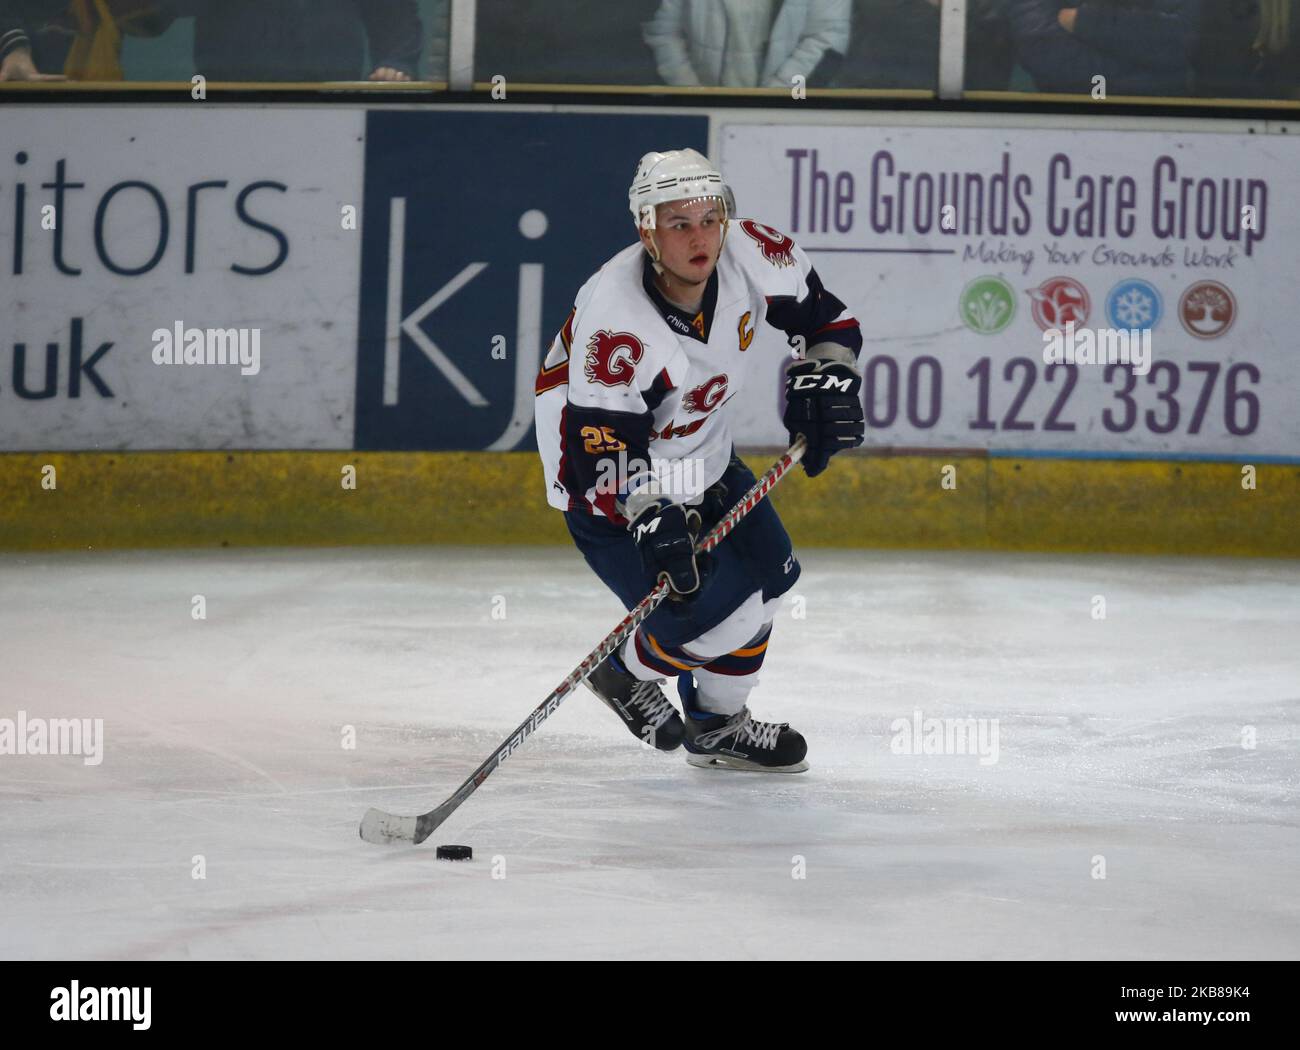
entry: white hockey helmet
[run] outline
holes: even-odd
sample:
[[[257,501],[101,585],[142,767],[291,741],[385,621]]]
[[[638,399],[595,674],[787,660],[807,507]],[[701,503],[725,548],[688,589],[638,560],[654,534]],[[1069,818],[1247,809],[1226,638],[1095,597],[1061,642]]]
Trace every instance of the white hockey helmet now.
[[[687,199],[717,197],[724,203],[723,223],[735,215],[734,195],[719,171],[698,151],[689,148],[662,152],[649,152],[641,158],[629,191],[629,207],[639,228],[651,230],[655,228],[656,207],[660,204]]]

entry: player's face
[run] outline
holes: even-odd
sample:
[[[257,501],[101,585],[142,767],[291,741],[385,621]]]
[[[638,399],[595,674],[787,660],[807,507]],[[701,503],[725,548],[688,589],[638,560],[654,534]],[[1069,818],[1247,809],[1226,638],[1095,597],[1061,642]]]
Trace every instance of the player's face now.
[[[661,265],[684,284],[691,285],[706,281],[716,265],[720,251],[722,235],[722,208],[714,197],[687,201],[672,202],[658,206],[654,238],[659,248]],[[642,231],[643,239],[649,231]]]

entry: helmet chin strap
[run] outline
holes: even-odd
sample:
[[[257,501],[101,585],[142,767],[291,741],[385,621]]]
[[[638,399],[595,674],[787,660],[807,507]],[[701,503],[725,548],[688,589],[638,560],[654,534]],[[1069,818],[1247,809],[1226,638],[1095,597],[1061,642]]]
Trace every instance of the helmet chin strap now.
[[[648,231],[649,251],[652,261],[652,265],[657,275],[661,276],[666,272],[661,262],[661,252],[655,238],[655,232],[652,226]]]

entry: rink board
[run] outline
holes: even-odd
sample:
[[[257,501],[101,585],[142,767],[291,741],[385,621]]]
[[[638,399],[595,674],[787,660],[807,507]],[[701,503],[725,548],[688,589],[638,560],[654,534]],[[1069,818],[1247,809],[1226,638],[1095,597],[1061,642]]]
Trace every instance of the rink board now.
[[[439,543],[568,544],[561,517],[546,506],[532,428],[533,375],[583,279],[629,239],[623,192],[589,189],[625,185],[629,157],[666,143],[703,149],[725,164],[745,209],[788,229],[864,319],[864,404],[873,454],[840,459],[825,480],[789,479],[775,497],[800,545],[1300,556],[1295,510],[1300,489],[1300,374],[1294,358],[1297,137],[1260,122],[962,114],[856,113],[741,110],[501,106],[251,108],[244,110],[149,110],[122,106],[16,110],[6,120],[18,149],[0,181],[15,202],[0,222],[0,549]],[[1163,307],[1153,327],[1157,360],[1141,382],[1119,369],[1040,364],[1047,297],[1087,291],[1091,325],[1109,324],[1119,285],[1141,279]],[[763,364],[732,422],[738,443],[755,448],[781,442],[780,399],[788,349],[775,330],[759,329],[751,354]],[[159,332],[256,333],[256,367],[157,360]],[[922,185],[955,180],[989,207],[963,208],[961,235],[945,233],[917,210]],[[1115,196],[1105,237],[1081,202],[1084,177],[1134,188],[1132,208]],[[1212,277],[1232,307],[1212,331],[1197,331],[1191,290]],[[49,181],[79,187],[52,228],[41,226]],[[1003,321],[973,323],[972,305],[1003,293],[1016,307]],[[1001,233],[1002,185],[1023,186],[1019,229]],[[1257,234],[1224,226],[1240,195],[1259,206]],[[555,158],[583,157],[583,185]],[[43,466],[55,467],[56,488],[41,487]],[[1242,469],[1255,465],[1255,488],[1242,487]]]
[[[543,503],[540,460],[532,453],[198,452],[0,454],[0,550],[373,544],[569,544],[561,515]],[[1014,550],[1300,557],[1295,509],[1300,503],[1300,466],[1258,463],[1252,489],[1243,486],[1243,466],[1237,463],[962,456],[847,456],[838,457],[826,475],[811,481],[796,470],[773,496],[796,543],[803,546]],[[757,472],[771,463],[771,451],[746,456]]]

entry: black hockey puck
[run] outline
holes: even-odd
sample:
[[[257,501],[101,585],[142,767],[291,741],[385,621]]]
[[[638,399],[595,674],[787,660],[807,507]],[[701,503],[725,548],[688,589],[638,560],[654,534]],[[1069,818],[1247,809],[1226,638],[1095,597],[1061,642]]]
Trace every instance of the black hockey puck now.
[[[472,859],[472,848],[464,845],[439,845],[436,849],[436,858],[447,860],[467,860]]]

